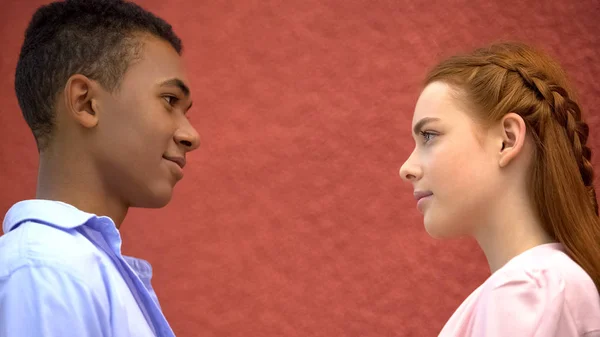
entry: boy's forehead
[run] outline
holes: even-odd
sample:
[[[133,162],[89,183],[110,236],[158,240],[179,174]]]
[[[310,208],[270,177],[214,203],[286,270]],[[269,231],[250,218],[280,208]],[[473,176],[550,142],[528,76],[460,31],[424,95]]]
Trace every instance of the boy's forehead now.
[[[145,38],[143,42],[142,49],[138,59],[132,63],[128,72],[131,79],[137,82],[145,82],[148,84],[159,84],[167,80],[176,78],[182,82],[187,86],[189,86],[188,80],[184,65],[181,57],[168,42],[157,38]]]

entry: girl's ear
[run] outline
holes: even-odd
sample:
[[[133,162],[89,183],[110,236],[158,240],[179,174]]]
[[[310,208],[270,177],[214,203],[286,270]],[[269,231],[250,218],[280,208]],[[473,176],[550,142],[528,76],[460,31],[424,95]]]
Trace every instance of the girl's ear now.
[[[500,167],[505,167],[510,164],[512,160],[520,154],[525,142],[526,130],[526,125],[522,117],[515,113],[508,113],[501,119],[501,135],[498,146],[499,152],[499,163]]]

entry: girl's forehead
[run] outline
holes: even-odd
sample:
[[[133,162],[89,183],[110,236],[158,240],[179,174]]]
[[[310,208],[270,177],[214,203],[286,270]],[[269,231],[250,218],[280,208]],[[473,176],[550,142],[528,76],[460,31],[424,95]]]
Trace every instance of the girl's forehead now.
[[[425,88],[418,99],[413,115],[413,127],[423,119],[429,119],[437,121],[435,122],[454,123],[454,122],[461,123],[470,117],[463,110],[454,97],[450,94],[451,90],[448,85],[441,83],[432,83]]]

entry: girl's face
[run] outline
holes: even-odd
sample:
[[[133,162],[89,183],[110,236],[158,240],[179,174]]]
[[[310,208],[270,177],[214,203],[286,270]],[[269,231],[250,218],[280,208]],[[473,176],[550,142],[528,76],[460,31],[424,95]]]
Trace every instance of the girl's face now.
[[[417,144],[412,153],[400,169],[400,176],[413,185],[417,206],[424,216],[424,225],[430,236],[440,238],[473,235],[491,216],[496,194],[501,189],[503,180],[498,161],[498,155],[501,150],[501,142],[474,120],[452,95],[452,87],[439,81],[426,86],[419,98],[415,108],[413,119],[413,136]]]

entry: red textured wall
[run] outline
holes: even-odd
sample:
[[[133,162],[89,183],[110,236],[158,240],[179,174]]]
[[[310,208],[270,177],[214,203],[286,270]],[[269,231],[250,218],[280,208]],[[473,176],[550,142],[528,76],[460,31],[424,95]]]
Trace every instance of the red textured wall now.
[[[371,1],[367,0],[237,1],[148,0],[139,2],[170,21],[185,42],[185,59],[191,73],[195,101],[191,116],[202,137],[202,148],[191,156],[186,178],[178,187],[172,204],[161,210],[133,210],[122,228],[125,253],[147,258],[155,267],[154,283],[167,316],[178,336],[434,336],[461,301],[488,275],[486,260],[471,240],[440,242],[426,236],[410,190],[400,179],[397,171],[414,146],[408,130],[423,74],[439,56],[500,39],[517,39],[543,46],[564,64],[580,94],[583,108],[591,114],[591,130],[597,130],[600,101],[600,3],[596,0],[568,1],[463,1]],[[13,89],[14,69],[25,26],[36,6],[47,1],[0,0],[0,175],[1,179],[0,212],[4,213],[16,201],[34,196],[37,162],[34,141],[20,114]],[[598,138],[592,136],[593,150],[598,151]]]

